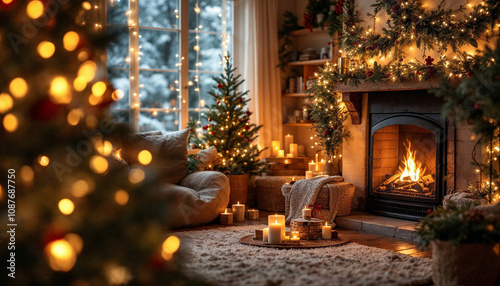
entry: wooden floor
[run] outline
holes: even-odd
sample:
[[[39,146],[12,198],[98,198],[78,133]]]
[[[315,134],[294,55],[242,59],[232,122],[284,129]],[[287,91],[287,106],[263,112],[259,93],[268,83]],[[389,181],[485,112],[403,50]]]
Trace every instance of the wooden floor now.
[[[363,245],[375,247],[394,251],[416,257],[423,257],[432,258],[432,250],[420,251],[417,244],[411,241],[404,240],[380,235],[345,229],[340,228],[336,228],[340,235],[348,237],[353,242]],[[260,211],[260,216],[259,220],[247,220],[244,222],[235,222],[232,226],[258,225],[267,224],[267,216],[275,213],[271,213]],[[223,227],[228,227],[217,223],[212,223],[207,225],[199,227],[180,230],[182,231],[199,230],[205,230]]]

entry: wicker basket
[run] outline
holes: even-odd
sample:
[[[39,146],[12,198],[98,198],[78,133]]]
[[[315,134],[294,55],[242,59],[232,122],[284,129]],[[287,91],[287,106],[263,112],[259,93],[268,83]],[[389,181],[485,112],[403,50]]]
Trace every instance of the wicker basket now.
[[[285,210],[285,199],[281,191],[281,187],[286,183],[289,183],[294,177],[296,181],[305,178],[302,176],[264,176],[260,177],[256,177],[255,183],[257,188],[256,187],[257,205],[259,210],[283,213]]]
[[[249,178],[248,174],[245,174],[241,175],[225,175],[229,178],[230,190],[230,198],[228,206],[230,206],[237,203],[246,204],[247,202],[248,182],[248,178]]]

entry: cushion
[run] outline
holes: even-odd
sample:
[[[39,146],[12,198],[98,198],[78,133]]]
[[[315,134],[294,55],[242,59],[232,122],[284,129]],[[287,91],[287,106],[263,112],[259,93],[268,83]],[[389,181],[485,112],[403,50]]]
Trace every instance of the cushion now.
[[[212,146],[207,149],[201,150],[197,153],[197,156],[200,162],[197,166],[200,171],[206,170],[218,157],[218,153],[216,147]]]
[[[187,141],[189,133],[189,129],[185,129],[181,131],[169,133],[165,135],[153,135],[149,136],[139,135],[139,134],[132,137],[124,148],[122,155],[124,160],[130,165],[139,164],[138,159],[138,154],[143,150],[147,150],[151,152],[153,158],[151,164],[157,167],[165,182],[174,184],[178,184],[184,177],[188,175],[187,160]]]

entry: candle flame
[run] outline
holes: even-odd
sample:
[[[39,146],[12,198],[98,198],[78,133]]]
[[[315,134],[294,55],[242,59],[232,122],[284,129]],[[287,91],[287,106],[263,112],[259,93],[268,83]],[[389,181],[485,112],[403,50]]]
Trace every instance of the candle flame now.
[[[292,181],[295,181],[295,177],[292,177]]]

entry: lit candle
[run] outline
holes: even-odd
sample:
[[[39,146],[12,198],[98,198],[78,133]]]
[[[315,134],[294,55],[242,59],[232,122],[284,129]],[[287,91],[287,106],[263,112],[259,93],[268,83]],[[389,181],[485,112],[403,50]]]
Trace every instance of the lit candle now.
[[[305,177],[307,179],[311,179],[313,176],[313,172],[311,171],[306,171],[305,174],[306,172]]]
[[[286,152],[286,153],[290,153],[289,147],[290,149],[290,143],[291,145],[294,141],[293,140],[293,136],[289,134],[287,134],[284,139],[284,144]]]
[[[281,147],[280,141],[274,141],[270,142],[272,143],[272,156],[274,157],[278,157],[278,154]]]
[[[317,165],[317,171],[320,172],[325,172],[326,170],[326,164],[322,158],[321,162],[318,162]]]
[[[299,157],[298,156],[298,144],[294,143],[292,143],[291,145],[290,143],[289,149],[290,147],[290,152],[288,153],[291,153],[293,158]]]
[[[232,206],[232,210],[234,215],[234,221],[237,222],[241,222],[245,220],[245,205],[238,202],[237,204],[233,204]]]
[[[278,157],[280,158],[284,158],[285,156],[285,150],[278,150]]]
[[[313,210],[309,209],[306,205],[303,210],[302,208],[302,217],[305,219],[311,219],[312,215],[312,211]]]
[[[292,242],[296,242],[300,241],[300,235],[299,231],[291,231],[290,234],[290,241]]]
[[[220,215],[220,224],[225,225],[229,225],[233,224],[233,213],[229,213],[226,208],[223,214],[222,212]]]
[[[283,224],[279,223],[276,219],[276,221],[270,224],[269,223],[268,238],[268,243],[271,244],[277,244],[281,243],[282,239],[281,232]]]
[[[268,225],[276,221],[281,224],[282,224],[281,237],[282,237],[281,240],[285,240],[285,215],[280,215],[276,214],[274,215],[269,215],[268,218]]]
[[[330,227],[326,222],[325,225],[326,226],[322,226],[322,238],[325,239],[332,239],[331,225]]]
[[[263,228],[263,242],[268,242],[268,230],[270,229],[266,228]]]
[[[293,154],[291,153],[289,153],[285,156],[288,158],[293,158]],[[292,143],[292,145],[293,145],[293,144]]]
[[[308,171],[316,171],[316,163],[314,163],[313,161],[310,163],[308,163]]]
[[[254,209],[251,209],[247,210],[247,218],[251,220],[255,220],[259,219],[259,210]]]

